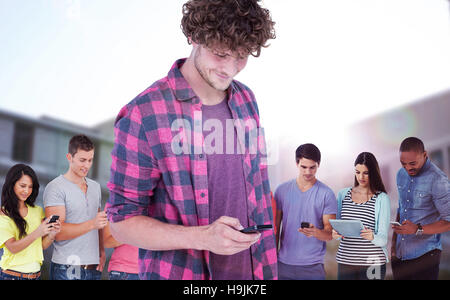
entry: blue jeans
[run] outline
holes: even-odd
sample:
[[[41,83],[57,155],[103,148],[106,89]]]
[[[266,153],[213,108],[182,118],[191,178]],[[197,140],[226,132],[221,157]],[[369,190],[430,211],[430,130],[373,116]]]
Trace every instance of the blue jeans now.
[[[101,280],[101,272],[96,270],[88,270],[84,269],[79,266],[69,265],[65,265],[54,263],[52,261],[50,269],[50,279],[53,280]]]
[[[116,271],[110,271],[109,274],[109,280],[139,280],[139,275],[137,274],[128,273]]]
[[[33,279],[22,278],[7,274],[6,274],[1,271],[0,272],[0,280],[40,280],[40,277]]]
[[[291,265],[285,264],[279,261],[278,262],[278,270],[279,280],[325,280],[326,275],[324,267],[322,263],[306,266],[301,266]]]

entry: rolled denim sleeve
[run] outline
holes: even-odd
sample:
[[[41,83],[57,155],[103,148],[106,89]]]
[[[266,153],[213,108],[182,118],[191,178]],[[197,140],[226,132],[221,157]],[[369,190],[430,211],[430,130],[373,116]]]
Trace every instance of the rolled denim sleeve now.
[[[450,221],[450,184],[448,178],[443,176],[436,180],[435,180],[433,184],[432,189],[433,202],[436,208],[439,212],[442,220]]]
[[[160,177],[160,172],[157,167],[157,163],[152,154],[151,148],[146,137],[146,132],[142,123],[142,117],[138,106],[131,103],[121,110],[115,122],[115,140],[114,147],[111,154],[112,159],[110,180],[107,185],[109,189],[110,194],[106,208],[108,219],[112,222],[119,222],[133,216],[142,215],[148,215],[148,209],[153,192]]]

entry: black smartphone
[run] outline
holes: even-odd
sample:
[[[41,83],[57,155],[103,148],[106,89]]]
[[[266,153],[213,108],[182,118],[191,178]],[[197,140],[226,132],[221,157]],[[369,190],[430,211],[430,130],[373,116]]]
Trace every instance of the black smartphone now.
[[[310,227],[310,223],[308,222],[302,222],[301,224],[301,228],[309,228]]]
[[[59,218],[59,216],[57,215],[52,215],[52,216],[48,223],[50,224],[51,223],[56,223],[56,222]]]
[[[254,233],[266,230],[269,230],[273,228],[272,225],[253,225],[255,226],[251,226],[244,229],[240,230],[240,232],[245,233]]]

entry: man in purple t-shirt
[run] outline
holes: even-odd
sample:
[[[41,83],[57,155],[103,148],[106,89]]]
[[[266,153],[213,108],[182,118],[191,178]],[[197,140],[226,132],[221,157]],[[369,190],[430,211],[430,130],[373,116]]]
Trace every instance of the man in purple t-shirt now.
[[[325,280],[324,257],[326,250],[326,241],[332,240],[332,229],[329,219],[336,219],[337,207],[337,202],[333,191],[323,183],[316,179],[315,175],[320,164],[321,156],[320,150],[314,144],[305,144],[298,147],[296,151],[296,161],[299,172],[298,177],[280,185],[275,192],[276,208],[276,226],[277,230],[276,235],[277,243],[280,247],[278,254],[278,271],[280,280]],[[282,221],[281,236],[281,245],[280,242],[280,225]]]

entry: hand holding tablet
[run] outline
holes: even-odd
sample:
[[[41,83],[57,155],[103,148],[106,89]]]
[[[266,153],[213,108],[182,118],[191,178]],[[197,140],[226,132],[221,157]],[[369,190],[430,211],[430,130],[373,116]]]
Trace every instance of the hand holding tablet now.
[[[330,223],[335,231],[340,235],[344,237],[361,237],[361,231],[364,230],[364,226],[360,220],[341,220],[329,219]]]

